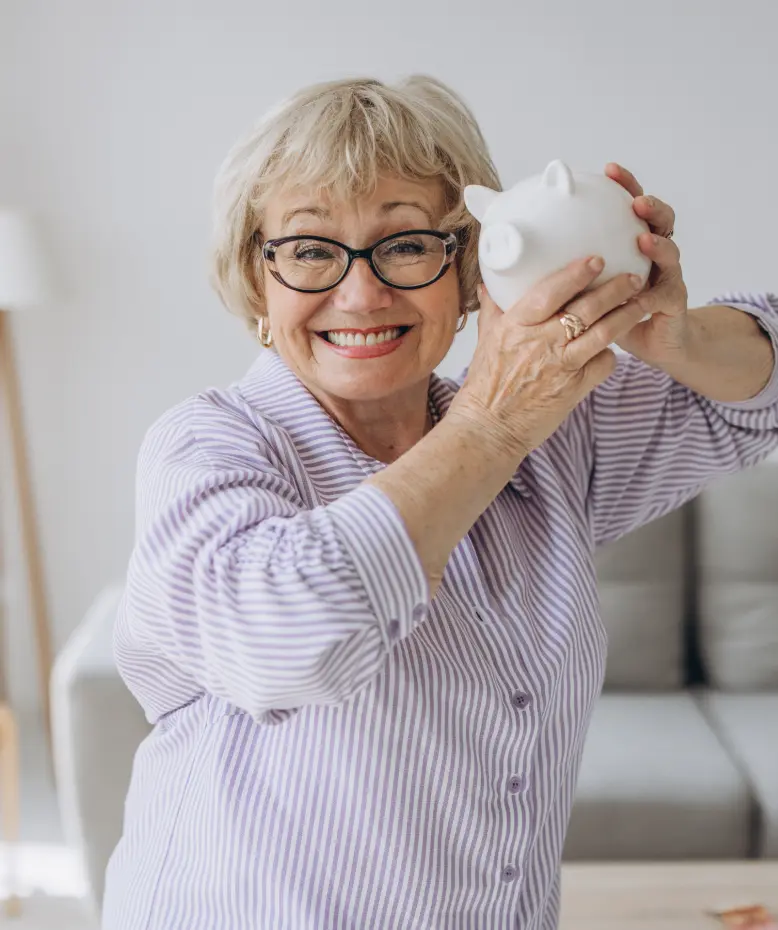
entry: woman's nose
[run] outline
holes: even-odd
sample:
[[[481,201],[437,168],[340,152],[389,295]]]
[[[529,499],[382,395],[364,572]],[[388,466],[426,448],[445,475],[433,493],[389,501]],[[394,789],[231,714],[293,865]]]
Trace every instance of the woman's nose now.
[[[345,308],[351,305],[363,308],[367,303],[370,307],[390,305],[392,299],[391,288],[380,280],[373,272],[365,258],[356,258],[352,264],[346,276],[335,289],[336,298]]]

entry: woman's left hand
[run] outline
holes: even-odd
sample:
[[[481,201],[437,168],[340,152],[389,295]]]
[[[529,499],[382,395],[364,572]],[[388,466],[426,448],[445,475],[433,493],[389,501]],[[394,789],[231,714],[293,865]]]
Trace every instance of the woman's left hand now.
[[[629,171],[614,162],[605,167],[605,174],[620,184],[635,198],[632,205],[635,213],[649,225],[652,233],[643,233],[638,238],[639,249],[654,262],[646,286],[633,300],[639,303],[647,314],[652,314],[651,319],[639,323],[617,342],[618,346],[649,364],[658,366],[675,360],[685,352],[689,332],[688,297],[680,263],[680,253],[676,244],[666,236],[674,229],[675,211],[656,197],[644,195],[641,185]]]

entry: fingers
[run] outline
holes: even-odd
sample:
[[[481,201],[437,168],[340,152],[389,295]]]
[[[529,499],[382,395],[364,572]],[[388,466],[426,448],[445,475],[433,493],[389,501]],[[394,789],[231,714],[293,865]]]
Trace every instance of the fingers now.
[[[537,325],[548,321],[553,314],[572,300],[578,294],[595,281],[604,266],[599,256],[592,256],[570,263],[559,271],[548,275],[539,282],[520,300],[507,311],[508,316],[524,326]],[[593,267],[588,263],[592,261],[600,261]]]
[[[676,215],[672,207],[655,197],[642,195],[633,200],[633,208],[638,215],[649,224],[653,232],[657,233],[662,237],[674,230]]]
[[[606,175],[620,184],[634,197],[642,196],[644,192],[642,187],[632,173],[617,163],[607,163],[605,170]]]
[[[562,311],[575,314],[589,328],[617,307],[636,296],[642,288],[642,278],[622,273],[604,284],[579,296],[564,307]],[[562,316],[558,314],[548,322],[553,324],[552,334],[554,343],[564,342],[564,330],[558,322]]]
[[[665,279],[681,273],[680,256],[680,250],[673,240],[657,234],[643,233],[638,238],[638,243],[641,250],[660,270],[659,280]]]
[[[580,336],[567,343],[562,349],[562,353],[566,367],[572,370],[584,368],[591,360],[603,352],[640,322],[645,312],[639,301],[628,301],[625,305],[617,307],[598,320],[594,325]]]

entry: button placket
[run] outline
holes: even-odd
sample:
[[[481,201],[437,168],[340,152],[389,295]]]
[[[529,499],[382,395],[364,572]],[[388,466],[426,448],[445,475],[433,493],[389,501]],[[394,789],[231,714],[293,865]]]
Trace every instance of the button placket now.
[[[414,622],[420,622],[426,618],[427,614],[427,609],[426,605],[422,604],[416,604],[413,609],[412,614],[412,618]]]
[[[531,704],[532,700],[531,696],[525,692],[516,689],[511,696],[511,702],[514,707],[520,710],[524,710]]]
[[[515,881],[518,876],[518,869],[514,866],[509,864],[509,865],[504,866],[501,872],[501,879],[507,883]]]

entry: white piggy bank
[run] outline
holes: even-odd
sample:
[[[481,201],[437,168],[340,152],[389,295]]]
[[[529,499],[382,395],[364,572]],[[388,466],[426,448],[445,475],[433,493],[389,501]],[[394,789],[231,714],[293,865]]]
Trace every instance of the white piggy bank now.
[[[564,162],[556,160],[550,163],[542,174],[521,181],[506,192],[498,192],[479,185],[468,185],[464,191],[465,206],[481,224],[478,253],[482,278],[491,297],[502,310],[507,310],[542,278],[575,260],[595,253],[605,260],[604,270],[586,291],[620,274],[634,273],[647,282],[652,261],[639,250],[636,237],[650,228],[632,209],[632,196],[619,184],[605,175],[572,172]]]

